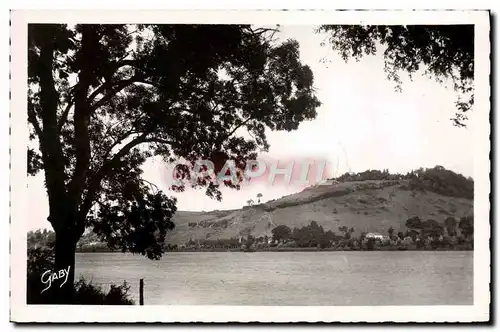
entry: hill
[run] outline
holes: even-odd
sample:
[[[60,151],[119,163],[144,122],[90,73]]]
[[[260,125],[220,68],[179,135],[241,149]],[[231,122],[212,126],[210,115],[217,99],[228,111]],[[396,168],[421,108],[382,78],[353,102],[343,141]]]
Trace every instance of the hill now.
[[[337,232],[340,236],[344,232],[338,229],[349,230],[355,237],[365,233],[374,232],[386,235],[391,227],[396,235],[400,232],[407,234],[406,220],[418,216],[422,221],[433,220],[446,229],[445,220],[450,217],[460,220],[464,217],[470,217],[458,228],[467,227],[473,232],[473,224],[467,226],[473,213],[474,182],[470,179],[439,166],[428,169],[419,169],[406,174],[391,174],[387,171],[370,170],[356,174],[347,173],[333,180],[331,184],[310,187],[300,192],[261,204],[246,206],[241,209],[204,212],[178,211],[174,216],[175,229],[167,235],[166,245],[179,245],[202,241],[227,240],[232,241],[251,236],[255,238],[272,237],[272,230],[281,225],[287,226],[292,230],[308,226],[313,220],[316,228],[321,226],[324,231]],[[79,242],[79,247],[89,247],[101,250],[107,250],[106,246],[96,234],[88,231]],[[28,234],[28,242],[32,244],[50,242],[55,238],[53,232],[39,231]]]
[[[349,181],[307,188],[304,191],[261,204],[250,206],[237,210],[198,212],[179,211],[174,217],[175,229],[167,238],[168,243],[181,245],[191,240],[239,238],[250,235],[257,237],[266,235],[270,237],[272,229],[280,225],[285,225],[293,229],[308,225],[311,221],[315,221],[326,230],[338,231],[339,226],[354,227],[354,234],[365,232],[377,232],[385,235],[391,226],[396,232],[406,230],[405,221],[413,216],[419,216],[422,220],[433,219],[441,223],[449,216],[460,218],[473,213],[473,201],[470,188],[463,192],[453,190],[446,196],[445,185],[438,186],[428,181],[429,177],[409,175],[395,180],[377,180]]]

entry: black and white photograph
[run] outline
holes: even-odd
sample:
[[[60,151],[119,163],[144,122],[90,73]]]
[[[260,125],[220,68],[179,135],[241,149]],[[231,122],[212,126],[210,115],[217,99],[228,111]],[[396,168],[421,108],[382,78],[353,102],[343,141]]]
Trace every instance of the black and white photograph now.
[[[53,11],[19,10],[11,12],[11,254],[11,321],[18,322],[468,322],[490,320],[490,17],[489,11],[321,11],[278,10],[230,11]]]

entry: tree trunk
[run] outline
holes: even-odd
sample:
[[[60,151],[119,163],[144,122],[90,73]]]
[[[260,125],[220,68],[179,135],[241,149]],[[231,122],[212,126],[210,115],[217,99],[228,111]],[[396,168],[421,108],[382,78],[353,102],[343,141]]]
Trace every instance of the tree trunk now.
[[[60,276],[60,270],[69,271],[68,275],[65,275],[52,284],[54,299],[57,304],[74,304],[74,292],[75,270],[75,258],[76,244],[75,237],[71,235],[74,232],[62,231],[56,231],[55,256],[55,268],[53,272]]]

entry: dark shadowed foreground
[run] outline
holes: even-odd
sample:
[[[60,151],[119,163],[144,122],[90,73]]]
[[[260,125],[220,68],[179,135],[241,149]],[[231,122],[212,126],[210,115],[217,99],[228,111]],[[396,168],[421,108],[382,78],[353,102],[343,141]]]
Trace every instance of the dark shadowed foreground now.
[[[467,252],[293,252],[244,253],[234,252],[187,253],[168,253],[159,261],[151,261],[139,256],[116,253],[78,253],[76,257],[76,275],[80,274],[98,284],[118,283],[126,279],[131,286],[130,292],[134,301],[139,299],[139,278],[145,278],[145,305],[168,305],[335,305],[471,305],[473,301],[473,251]]]

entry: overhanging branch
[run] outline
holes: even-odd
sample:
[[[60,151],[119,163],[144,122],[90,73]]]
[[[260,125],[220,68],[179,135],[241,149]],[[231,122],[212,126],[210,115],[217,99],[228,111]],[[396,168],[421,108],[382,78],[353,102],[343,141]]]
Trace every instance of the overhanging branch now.
[[[118,93],[125,88],[130,85],[136,83],[141,83],[150,85],[159,88],[159,86],[157,83],[150,81],[143,77],[138,75],[135,75],[130,78],[125,80],[121,80],[113,82],[109,82],[105,83],[95,90],[89,97],[89,102],[93,103],[92,102],[99,94],[104,94],[103,97],[97,101],[91,106],[91,110],[97,109],[106,103]],[[106,94],[103,93],[107,90],[111,90]]]
[[[99,170],[95,175],[91,181],[86,195],[79,210],[80,215],[86,216],[92,205],[96,194],[100,188],[101,182],[105,176],[109,175],[109,172],[113,170],[119,163],[121,159],[135,147],[143,143],[154,142],[164,144],[173,144],[173,142],[164,139],[151,137],[147,138],[148,133],[144,133],[137,137],[128,143],[119,150],[109,161],[104,163]]]
[[[229,134],[224,138],[226,139],[232,136],[236,131],[237,130],[247,123],[253,118],[251,117],[248,118],[242,122],[229,132]]]
[[[160,190],[157,185],[156,185],[153,183],[149,181],[144,179],[140,179],[140,181],[144,182],[148,184],[154,193],[155,189],[157,194]]]
[[[126,80],[121,80],[113,82],[109,81],[105,83],[98,88],[88,97],[89,103],[90,103],[100,94],[104,94],[104,91],[111,90],[93,105],[91,107],[92,111],[98,108],[111,99],[115,94],[119,92],[126,87],[135,82],[133,77]]]

